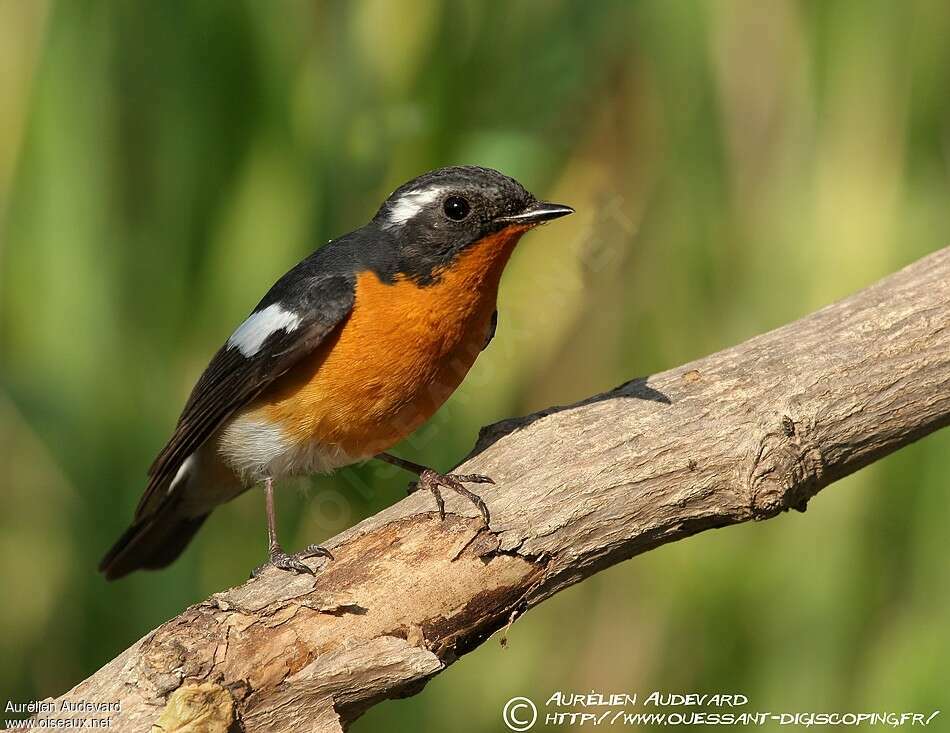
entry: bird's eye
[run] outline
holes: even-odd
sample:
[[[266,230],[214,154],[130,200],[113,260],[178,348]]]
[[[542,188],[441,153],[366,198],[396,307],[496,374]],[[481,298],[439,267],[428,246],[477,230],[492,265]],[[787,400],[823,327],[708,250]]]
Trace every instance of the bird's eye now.
[[[446,216],[450,219],[456,221],[460,221],[466,218],[470,211],[470,204],[466,199],[460,196],[450,196],[445,201],[443,205],[443,209]]]

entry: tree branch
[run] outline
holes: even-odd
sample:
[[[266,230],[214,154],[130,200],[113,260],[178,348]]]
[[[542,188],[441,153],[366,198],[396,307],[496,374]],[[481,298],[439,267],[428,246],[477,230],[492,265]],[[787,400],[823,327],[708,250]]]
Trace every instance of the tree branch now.
[[[492,513],[491,529],[483,528],[472,505],[447,495],[448,518],[440,523],[431,496],[414,495],[329,541],[336,558],[314,578],[273,572],[207,599],[149,634],[59,700],[121,701],[121,712],[112,713],[114,730],[143,730],[157,722],[165,732],[185,730],[188,720],[204,722],[194,730],[337,731],[381,699],[417,693],[429,679],[518,615],[562,589],[631,556],[711,528],[770,518],[790,508],[804,509],[808,500],[823,487],[950,422],[950,247],[936,253],[848,299],[736,347],[566,407],[556,407],[484,428],[463,471],[490,474],[498,484],[483,491]]]

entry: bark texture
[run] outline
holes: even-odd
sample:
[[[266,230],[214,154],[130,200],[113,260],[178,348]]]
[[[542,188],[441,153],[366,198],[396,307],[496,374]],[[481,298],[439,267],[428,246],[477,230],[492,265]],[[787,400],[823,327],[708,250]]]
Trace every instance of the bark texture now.
[[[431,495],[414,495],[327,542],[337,558],[314,578],[272,571],[188,609],[149,634],[59,700],[121,701],[121,712],[112,714],[114,730],[211,731],[339,731],[378,700],[417,693],[427,680],[521,613],[562,589],[633,555],[707,529],[772,517],[790,508],[802,509],[821,488],[950,422],[950,247],[936,253],[853,296],[784,327],[676,369],[635,380],[571,406],[553,408],[483,428],[474,451],[459,470],[489,474],[498,484],[480,489],[493,514],[490,528],[483,528],[474,506],[446,493],[447,521],[439,522]]]

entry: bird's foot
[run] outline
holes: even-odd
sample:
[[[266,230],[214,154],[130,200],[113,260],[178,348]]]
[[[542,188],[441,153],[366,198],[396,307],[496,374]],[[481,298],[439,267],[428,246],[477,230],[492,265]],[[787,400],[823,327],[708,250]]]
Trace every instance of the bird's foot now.
[[[445,509],[440,487],[449,489],[472,502],[479,509],[486,528],[489,524],[490,518],[488,509],[484,501],[476,494],[465,487],[463,483],[494,484],[494,482],[490,477],[479,474],[441,474],[429,469],[424,469],[419,475],[419,480],[409,485],[409,494],[419,490],[426,490],[432,493],[436,501],[440,518],[445,520]]]
[[[270,548],[268,561],[252,571],[251,577],[257,577],[268,567],[272,566],[278,569],[296,574],[304,574],[315,575],[314,571],[300,560],[321,556],[333,559],[332,554],[324,548],[317,545],[310,545],[301,552],[294,554],[287,554],[279,545],[275,545]]]

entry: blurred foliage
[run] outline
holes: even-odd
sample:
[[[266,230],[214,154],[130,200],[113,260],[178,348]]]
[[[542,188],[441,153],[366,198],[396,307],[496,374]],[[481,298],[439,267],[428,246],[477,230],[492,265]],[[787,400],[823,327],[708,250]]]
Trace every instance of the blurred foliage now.
[[[168,434],[191,384],[215,349],[275,278],[315,246],[364,222],[396,184],[435,166],[466,162],[500,167],[540,195],[575,205],[579,215],[526,238],[503,280],[498,337],[446,408],[401,450],[407,455],[447,468],[469,449],[480,424],[573,399],[736,343],[822,306],[945,244],[950,226],[950,3],[833,0],[425,2],[123,2],[0,0],[0,446],[6,474],[0,517],[0,687],[4,698],[22,701],[62,692],[182,607],[243,578],[265,553],[262,506],[256,491],[218,511],[183,558],[171,568],[106,586],[93,568],[129,519],[150,461]],[[513,625],[508,650],[489,642],[411,699],[376,706],[353,730],[499,730],[502,704],[516,694],[545,699],[554,691],[742,691],[759,710],[930,710],[946,702],[950,651],[948,550],[950,435],[943,432],[870,467],[818,496],[808,513],[704,535],[638,557],[558,596]],[[307,481],[280,495],[284,538],[293,546],[325,538],[400,497],[406,477],[370,465]]]

